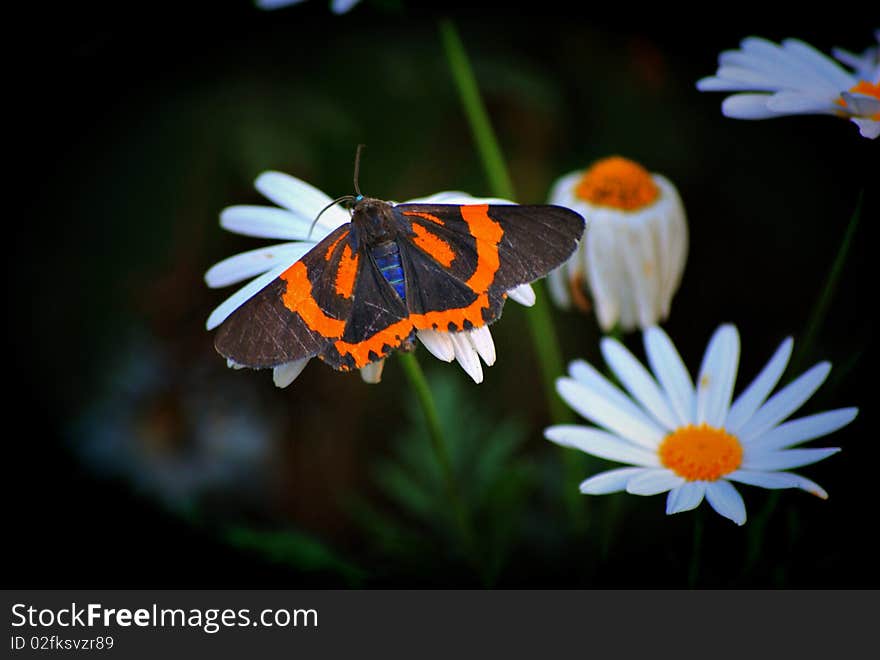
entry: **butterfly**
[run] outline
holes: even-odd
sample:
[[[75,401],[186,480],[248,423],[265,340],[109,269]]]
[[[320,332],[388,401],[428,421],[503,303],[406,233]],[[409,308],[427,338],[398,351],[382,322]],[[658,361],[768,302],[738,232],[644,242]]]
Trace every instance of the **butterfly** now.
[[[267,368],[315,356],[337,370],[359,369],[386,357],[395,350],[413,350],[416,331],[428,329],[443,332],[463,332],[491,323],[499,318],[509,290],[541,278],[568,259],[584,231],[585,220],[575,212],[559,206],[484,204],[394,204],[359,194],[352,198],[351,220],[330,233],[311,250],[232,313],[218,328],[214,344],[219,353],[239,366]]]

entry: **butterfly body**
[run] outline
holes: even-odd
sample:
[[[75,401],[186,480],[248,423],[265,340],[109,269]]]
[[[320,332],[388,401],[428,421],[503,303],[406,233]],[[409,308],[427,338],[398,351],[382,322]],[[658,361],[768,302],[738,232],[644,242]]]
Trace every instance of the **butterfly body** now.
[[[359,368],[381,359],[395,350],[411,350],[417,331],[461,332],[491,323],[500,317],[507,290],[538,279],[568,259],[585,229],[583,217],[565,208],[552,206],[424,204],[393,204],[374,198],[359,198],[352,208],[350,222],[335,229],[280,276],[231,314],[219,328],[214,345],[223,356],[252,369],[272,367],[291,361],[316,356],[339,371]]]

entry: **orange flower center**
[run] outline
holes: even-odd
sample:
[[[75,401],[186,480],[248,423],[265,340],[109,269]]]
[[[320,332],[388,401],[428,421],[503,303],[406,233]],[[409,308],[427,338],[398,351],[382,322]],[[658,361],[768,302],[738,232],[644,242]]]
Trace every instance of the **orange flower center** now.
[[[679,428],[664,439],[658,450],[661,463],[678,475],[690,481],[702,480],[713,481],[737,469],[741,463],[743,452],[742,447],[737,438],[723,430],[703,424],[698,426],[690,425]]]
[[[867,96],[871,96],[880,100],[880,83],[876,84],[863,80],[848,90],[853,93]],[[872,114],[869,118],[875,121],[880,121],[880,112]],[[847,108],[847,102],[842,98],[837,100],[837,104]]]
[[[576,185],[574,192],[575,196],[597,206],[605,206],[629,211],[636,210],[649,205],[655,201],[661,192],[645,167],[623,157],[613,156],[598,161],[588,168]]]

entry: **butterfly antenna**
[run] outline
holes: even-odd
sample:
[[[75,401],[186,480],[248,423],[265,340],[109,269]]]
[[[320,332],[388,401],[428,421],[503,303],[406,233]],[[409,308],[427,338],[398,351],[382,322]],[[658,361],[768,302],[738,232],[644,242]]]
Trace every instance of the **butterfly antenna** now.
[[[307,237],[307,239],[310,238],[312,232],[321,215],[333,206],[341,202],[346,201],[356,201],[355,197],[351,195],[344,195],[332,201],[321,210],[311,224]]]
[[[362,198],[363,196],[359,188],[359,177],[360,159],[362,151],[365,146],[364,144],[359,144],[357,148],[356,153],[354,168],[354,175],[353,179],[354,183],[354,188],[358,196]]]

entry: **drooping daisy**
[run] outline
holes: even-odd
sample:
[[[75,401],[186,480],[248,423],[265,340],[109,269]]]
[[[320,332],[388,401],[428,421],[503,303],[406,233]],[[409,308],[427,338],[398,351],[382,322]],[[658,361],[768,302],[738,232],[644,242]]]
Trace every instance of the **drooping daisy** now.
[[[667,515],[696,508],[705,497],[717,512],[741,525],[747,520],[744,502],[732,482],[773,489],[799,488],[825,499],[828,494],[813,481],[787,470],[811,464],[838,452],[839,448],[792,448],[807,441],[831,433],[855,419],[857,408],[846,408],[810,415],[785,422],[823,383],[831,368],[827,361],[816,365],[767,399],[786,368],[794,342],[787,338],[752,383],[731,404],[740,353],[739,333],[733,325],[723,325],[712,335],[695,385],[669,337],[658,326],[647,329],[642,337],[653,375],[620,343],[606,337],[600,347],[608,365],[629,394],[623,392],[585,361],[572,362],[568,376],[557,380],[557,392],[575,411],[601,428],[576,425],[549,426],[544,436],[557,444],[582,450],[594,456],[631,465],[597,474],[580,484],[584,494],[604,494],[625,490],[631,494],[652,495],[667,492]]]
[[[573,305],[585,311],[594,306],[600,327],[607,332],[617,325],[624,331],[651,326],[667,318],[673,296],[681,281],[688,249],[688,233],[684,209],[677,191],[669,180],[658,174],[652,174],[636,162],[617,156],[597,161],[585,171],[581,170],[565,175],[554,184],[550,197],[550,203],[572,208],[589,220],[590,226],[572,257],[548,277],[552,297],[559,307],[569,308]]]
[[[880,135],[880,64],[876,47],[859,56],[842,50],[835,50],[835,56],[855,70],[850,71],[804,42],[789,38],[778,45],[762,38],[750,37],[742,40],[739,50],[725,51],[719,57],[719,67],[715,75],[699,80],[696,87],[702,91],[730,91],[741,92],[728,97],[721,103],[724,116],[742,119],[764,119],[788,115],[807,114],[827,114],[849,119],[858,126],[862,136],[873,139]],[[880,42],[880,30],[877,35]]]
[[[204,276],[209,287],[223,287],[255,277],[214,310],[207,320],[207,330],[214,329],[239,307],[279,276],[336,228],[350,221],[349,211],[339,205],[332,205],[322,213],[312,229],[314,220],[333,200],[324,193],[301,180],[283,173],[270,171],[262,174],[255,181],[256,189],[280,207],[237,205],[224,209],[219,217],[221,226],[230,231],[254,237],[281,239],[287,242],[256,249],[230,257],[211,267]],[[481,359],[489,367],[495,362],[495,347],[488,327],[484,326],[456,334],[422,329],[417,335],[422,344],[437,358],[449,362],[456,360],[475,382],[480,383],[483,377]],[[449,191],[413,200],[407,203],[469,204],[511,204],[507,200],[475,198],[463,192]],[[273,368],[273,380],[278,387],[286,387],[300,374],[308,362],[308,358],[287,363]],[[526,284],[509,291],[507,296],[526,306],[534,305],[535,295],[530,285]],[[375,383],[380,381],[384,359],[364,366],[360,371],[365,382]],[[241,366],[229,361],[230,368]]]

